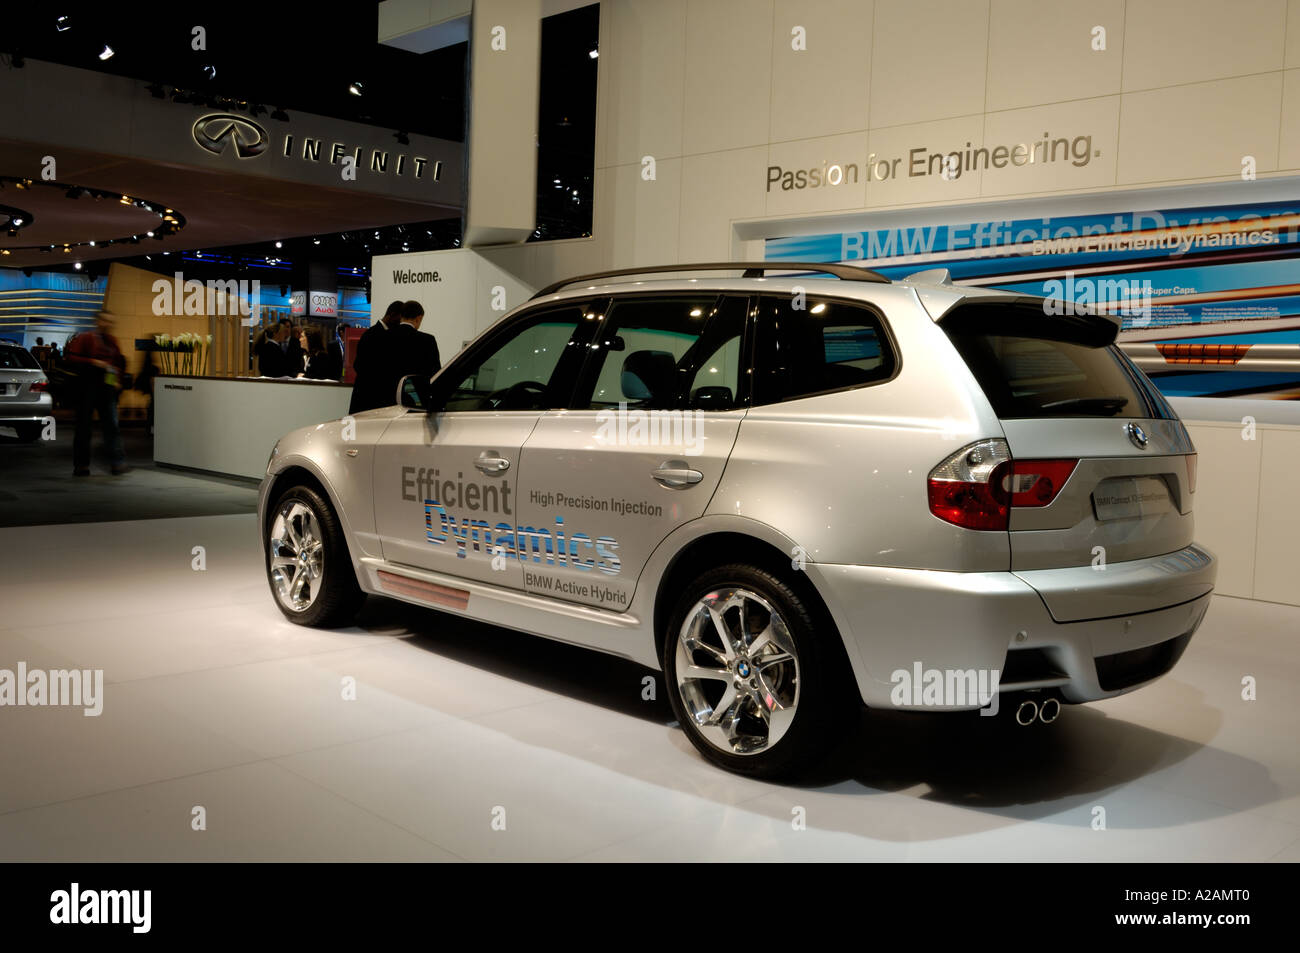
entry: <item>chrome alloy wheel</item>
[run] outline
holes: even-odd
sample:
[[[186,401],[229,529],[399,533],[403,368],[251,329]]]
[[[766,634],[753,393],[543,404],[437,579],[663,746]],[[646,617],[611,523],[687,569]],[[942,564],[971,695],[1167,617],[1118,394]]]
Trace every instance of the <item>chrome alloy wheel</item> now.
[[[794,719],[799,693],[799,661],[786,623],[767,601],[752,591],[740,588],[718,589],[702,597],[686,616],[679,633],[675,659],[675,671],[679,698],[702,737],[722,752],[741,755],[757,754],[778,743]]]
[[[295,612],[303,612],[312,606],[321,591],[324,572],[324,551],[318,519],[310,507],[298,500],[287,500],[281,506],[273,522],[269,535],[270,572],[277,598],[286,609]]]

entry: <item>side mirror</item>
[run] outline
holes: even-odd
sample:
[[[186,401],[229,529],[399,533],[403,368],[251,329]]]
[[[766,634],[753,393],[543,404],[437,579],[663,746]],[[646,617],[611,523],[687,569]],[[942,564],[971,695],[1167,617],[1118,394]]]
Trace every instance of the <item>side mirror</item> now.
[[[406,375],[399,381],[396,397],[399,404],[407,409],[425,409],[425,402],[418,383],[417,375]]]

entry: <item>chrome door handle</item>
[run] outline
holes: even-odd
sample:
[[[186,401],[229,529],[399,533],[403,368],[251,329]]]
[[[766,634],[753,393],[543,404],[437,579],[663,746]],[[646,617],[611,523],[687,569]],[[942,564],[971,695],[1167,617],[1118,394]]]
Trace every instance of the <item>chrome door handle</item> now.
[[[651,477],[666,487],[680,488],[701,482],[703,478],[702,472],[682,466],[678,467],[666,465],[651,471]]]
[[[510,461],[502,457],[483,453],[475,461],[474,465],[480,470],[486,473],[495,473],[502,472],[508,469],[510,465]]]

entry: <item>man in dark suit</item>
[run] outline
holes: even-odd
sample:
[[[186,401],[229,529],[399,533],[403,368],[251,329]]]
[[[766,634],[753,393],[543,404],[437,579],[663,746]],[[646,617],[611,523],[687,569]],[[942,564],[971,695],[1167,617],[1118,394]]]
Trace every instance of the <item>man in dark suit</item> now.
[[[391,384],[393,392],[403,376],[415,375],[422,397],[429,379],[440,369],[440,356],[435,337],[420,331],[424,311],[418,301],[406,301],[401,310],[401,322],[392,338],[393,343],[391,373]]]
[[[287,374],[287,364],[281,342],[287,333],[285,325],[282,321],[272,329],[268,329],[256,346],[256,353],[258,360],[258,374],[263,377],[281,377]]]
[[[355,378],[348,414],[393,405],[396,381],[386,388],[389,345],[394,331],[400,322],[403,303],[395,300],[388,307],[383,317],[364,332],[358,341],[353,366]]]

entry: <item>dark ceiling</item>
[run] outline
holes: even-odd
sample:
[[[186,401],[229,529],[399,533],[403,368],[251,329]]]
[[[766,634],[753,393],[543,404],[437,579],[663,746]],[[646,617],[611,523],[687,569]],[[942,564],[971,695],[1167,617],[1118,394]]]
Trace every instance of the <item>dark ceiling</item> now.
[[[467,43],[419,55],[377,43],[377,2],[321,3],[228,1],[201,4],[132,0],[128,3],[5,3],[0,28],[0,51],[181,88],[202,96],[226,97],[290,111],[297,110],[464,142]],[[205,50],[193,50],[195,26],[205,29]],[[98,58],[106,44],[115,52],[107,61]],[[362,96],[351,95],[348,85],[360,81]],[[58,30],[58,17],[67,16],[65,31]],[[211,78],[204,67],[215,68]]]

